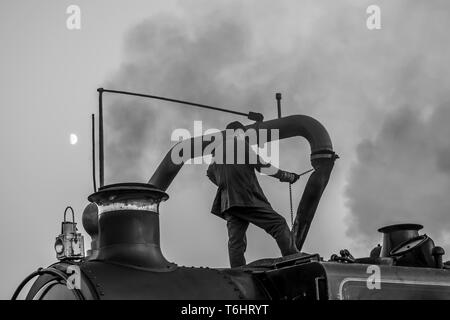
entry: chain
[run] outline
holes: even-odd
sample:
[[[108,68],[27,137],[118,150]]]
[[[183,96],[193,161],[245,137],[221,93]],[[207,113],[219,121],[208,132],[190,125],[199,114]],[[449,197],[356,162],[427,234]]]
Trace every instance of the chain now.
[[[292,183],[289,183],[289,190],[290,206],[291,224],[291,229],[293,228],[294,222],[293,206],[292,195]],[[310,172],[314,171],[314,169],[310,169],[300,174],[299,177],[300,177]]]
[[[290,203],[290,207],[291,223],[291,229],[293,228],[294,222],[293,206],[292,199],[292,183],[289,183],[289,191]]]

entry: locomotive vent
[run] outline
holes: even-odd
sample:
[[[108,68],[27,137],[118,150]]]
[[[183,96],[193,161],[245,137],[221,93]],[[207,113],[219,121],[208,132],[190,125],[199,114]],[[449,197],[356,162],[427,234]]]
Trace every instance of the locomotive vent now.
[[[98,216],[98,235],[94,233],[96,229],[94,225],[96,221],[89,217],[83,217],[83,221],[91,227],[86,228],[93,240],[92,247],[93,255],[89,258],[138,268],[142,268],[157,271],[170,271],[177,266],[167,261],[162,254],[160,247],[159,216],[159,203],[168,199],[167,194],[149,184],[133,183],[121,183],[101,187],[98,191],[87,198],[97,206]],[[85,210],[85,214],[92,213],[92,204],[90,210]]]

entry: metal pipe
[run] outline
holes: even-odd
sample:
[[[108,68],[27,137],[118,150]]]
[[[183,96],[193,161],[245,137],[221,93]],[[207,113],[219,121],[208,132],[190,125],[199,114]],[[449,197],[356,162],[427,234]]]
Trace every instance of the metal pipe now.
[[[246,126],[246,129],[252,128],[265,129],[269,130],[274,129],[279,129],[279,140],[295,136],[300,136],[305,138],[309,142],[311,149],[311,164],[315,170],[309,178],[304,191],[298,208],[293,230],[295,237],[295,241],[298,249],[301,250],[321,197],[330,177],[334,162],[337,158],[333,150],[332,142],[328,133],[324,126],[312,117],[301,115],[294,115],[286,117],[263,122]],[[182,167],[184,163],[178,164],[173,163],[172,158],[172,150],[176,147],[174,146],[166,155],[158,167],[149,181],[150,184],[164,191],[168,188]],[[204,155],[203,150],[212,142],[211,135],[195,137],[179,143],[191,143],[191,149],[194,153],[188,156],[192,158]],[[193,146],[197,143],[201,143],[202,148],[198,151]],[[272,140],[272,135],[269,135],[268,142]],[[195,154],[199,152],[200,150],[201,154]],[[224,130],[221,134],[225,134]]]
[[[326,152],[333,152],[332,143],[328,133],[321,123],[311,117],[303,115],[295,115],[254,124],[244,127],[247,129],[251,128],[266,129],[270,132],[271,129],[279,129],[279,140],[295,136],[302,136],[310,143],[312,157],[317,153]],[[184,163],[178,164],[173,163],[172,158],[172,150],[176,147],[174,146],[169,151],[158,167],[149,181],[149,183],[165,191],[170,185],[177,174],[182,167]],[[194,137],[187,141],[182,141],[178,143],[191,143],[191,151],[200,153],[192,153],[191,158],[202,156],[204,148],[212,142],[211,135]],[[193,148],[197,143],[202,143],[202,148]],[[268,137],[268,143],[273,138],[269,133]],[[225,136],[225,130],[221,133]]]
[[[91,116],[92,138],[92,166],[93,184],[94,192],[98,191],[97,190],[96,183],[96,172],[95,153],[95,116],[93,113]]]
[[[246,113],[231,110],[223,108],[216,107],[208,105],[200,104],[192,102],[181,100],[175,99],[159,96],[139,93],[123,91],[115,90],[103,89],[103,92],[114,93],[141,97],[150,98],[165,101],[182,104],[187,105],[204,108],[218,111],[249,117],[253,114],[252,112]]]
[[[281,118],[281,102],[282,94],[280,93],[276,93],[277,106],[278,112],[278,118]]]
[[[104,141],[103,118],[103,92],[134,96],[149,98],[165,101],[187,105],[192,106],[204,108],[212,110],[244,116],[253,121],[259,122],[263,121],[264,117],[261,113],[253,112],[245,113],[226,109],[202,104],[195,103],[187,101],[158,96],[146,94],[124,91],[106,89],[102,88],[98,88],[97,90],[99,94],[99,159],[99,169],[100,187],[104,187]]]
[[[40,268],[36,271],[32,273],[23,280],[16,289],[12,296],[11,300],[17,300],[20,293],[27,283],[35,277],[45,275],[47,274],[57,278],[57,279],[61,280],[67,284],[68,276],[62,271],[53,267],[49,267],[47,268]],[[73,289],[75,294],[79,300],[86,300],[83,294],[80,289]],[[26,300],[30,300],[34,297],[29,297],[30,293],[29,291]]]
[[[103,103],[102,98],[104,90],[103,88],[98,88],[97,90],[99,94],[99,163],[100,187],[104,187],[104,151],[103,120]]]

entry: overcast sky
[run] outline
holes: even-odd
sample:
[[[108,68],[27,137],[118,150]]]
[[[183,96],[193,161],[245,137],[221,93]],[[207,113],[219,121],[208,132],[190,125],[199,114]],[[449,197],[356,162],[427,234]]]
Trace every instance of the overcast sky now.
[[[446,1],[260,1],[123,1],[113,0],[77,1],[10,1],[0,1],[0,34],[1,190],[1,277],[0,298],[9,298],[20,281],[31,272],[56,261],[53,246],[66,205],[73,205],[81,229],[81,214],[91,190],[90,116],[97,108],[96,87],[140,91],[248,111],[262,112],[267,120],[276,116],[274,92],[283,92],[283,114],[307,114],[321,121],[329,131],[336,151],[340,156],[317,213],[304,248],[306,252],[318,252],[326,258],[345,247],[358,256],[364,256],[379,240],[378,228],[389,223],[414,222],[425,224],[425,232],[448,251],[450,239],[446,231],[450,226],[450,153],[449,56],[450,4]],[[222,128],[235,117],[206,111],[186,110],[179,106],[106,95],[106,182],[147,181],[171,145],[170,134],[176,128],[192,129],[194,120],[203,120],[205,127]],[[209,213],[216,188],[205,178],[206,165],[186,165],[168,190],[171,199],[161,206],[161,245],[166,258],[181,265],[228,266],[226,224]],[[280,143],[282,169],[299,172],[309,169],[309,147],[303,139],[296,138]],[[263,231],[251,226],[248,233],[247,261],[279,255],[276,243]],[[289,220],[288,186],[263,176],[260,181],[273,207]],[[366,29],[366,7],[377,3],[381,8],[381,30]],[[66,8],[75,3],[81,8],[81,30],[68,30]],[[293,186],[295,205],[299,201],[305,180]],[[72,133],[78,135],[78,143],[71,146],[69,138]]]

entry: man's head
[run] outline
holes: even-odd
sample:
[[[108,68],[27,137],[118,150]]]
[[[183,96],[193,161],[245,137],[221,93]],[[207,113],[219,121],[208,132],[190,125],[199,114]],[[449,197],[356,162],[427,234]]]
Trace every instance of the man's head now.
[[[240,129],[244,131],[245,133],[245,127],[241,122],[237,121],[234,121],[230,123],[226,126],[226,129],[231,129],[236,131],[236,130]]]

